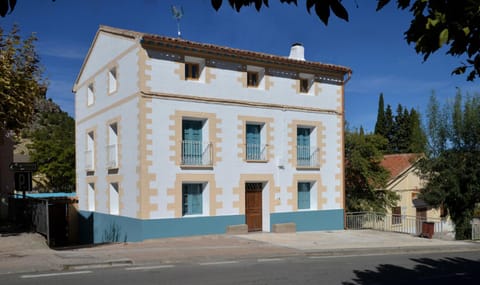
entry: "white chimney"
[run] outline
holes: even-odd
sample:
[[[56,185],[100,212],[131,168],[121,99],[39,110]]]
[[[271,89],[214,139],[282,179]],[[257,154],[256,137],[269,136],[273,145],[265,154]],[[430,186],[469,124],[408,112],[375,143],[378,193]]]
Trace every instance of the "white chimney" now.
[[[300,43],[296,43],[292,44],[289,56],[290,59],[301,60],[305,61],[304,52],[304,48],[302,44]]]

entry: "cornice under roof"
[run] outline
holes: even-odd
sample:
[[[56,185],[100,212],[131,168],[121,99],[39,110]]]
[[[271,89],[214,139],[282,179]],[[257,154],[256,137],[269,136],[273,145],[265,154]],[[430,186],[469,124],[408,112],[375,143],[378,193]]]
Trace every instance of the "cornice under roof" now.
[[[336,78],[331,82],[339,84],[346,84],[350,78],[352,71],[350,68],[338,65],[326,64],[318,62],[298,60],[285,57],[268,54],[209,44],[195,42],[182,39],[143,33],[130,30],[123,29],[102,25],[100,25],[95,38],[98,36],[99,32],[104,32],[132,39],[138,42],[145,47],[172,50],[182,50],[186,53],[192,53],[204,56],[208,58],[215,58],[233,61],[240,60],[246,62],[250,62],[254,65],[261,65],[268,66],[288,71],[292,71],[310,73],[323,77]],[[78,82],[80,74],[78,75],[75,85]],[[84,61],[81,70],[83,70]]]

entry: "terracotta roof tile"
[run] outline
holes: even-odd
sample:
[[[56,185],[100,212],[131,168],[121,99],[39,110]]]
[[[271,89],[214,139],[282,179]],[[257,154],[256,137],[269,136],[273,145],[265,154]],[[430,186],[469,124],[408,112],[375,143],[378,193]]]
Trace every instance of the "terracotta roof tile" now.
[[[350,73],[352,69],[342,66],[317,62],[300,60],[258,52],[244,50],[210,44],[194,42],[182,39],[148,34],[144,34],[142,40],[147,43],[158,43],[173,44],[181,46],[203,49],[213,51],[218,53],[222,53],[240,56],[253,57],[270,61],[279,61],[283,63],[296,64],[317,68],[321,68],[333,70],[345,73]]]
[[[399,175],[409,168],[417,161],[421,154],[415,153],[408,153],[404,154],[396,154],[384,155],[383,159],[380,164],[386,169],[390,172],[390,180],[395,179]]]
[[[210,57],[226,58],[227,60],[233,58],[237,60],[241,59],[247,62],[260,62],[260,64],[266,64],[283,69],[288,70],[292,69],[301,72],[313,73],[324,79],[333,83],[344,84],[348,81],[352,72],[350,68],[338,65],[322,63],[320,62],[293,59],[285,56],[280,56],[264,53],[245,50],[210,44],[196,42],[183,39],[144,33],[128,30],[101,25],[99,31],[115,34],[120,36],[132,38],[144,45],[154,47],[156,46],[169,49],[182,50],[192,52]],[[347,74],[348,78],[344,79]]]

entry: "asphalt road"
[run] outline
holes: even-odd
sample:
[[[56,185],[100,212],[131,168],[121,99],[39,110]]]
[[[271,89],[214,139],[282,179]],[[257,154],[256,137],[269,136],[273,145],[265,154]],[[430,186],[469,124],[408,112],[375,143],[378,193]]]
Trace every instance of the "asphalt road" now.
[[[106,268],[79,268],[73,271],[51,272],[42,272],[26,274],[0,276],[0,284],[57,284],[80,285],[101,284],[116,285],[131,284],[135,285],[150,284],[346,284],[407,284],[411,285],[422,284],[480,284],[480,252],[459,252],[457,253],[429,254],[416,255],[412,254],[404,255],[347,256],[335,257],[305,256],[265,259],[236,260],[216,262],[152,265]]]

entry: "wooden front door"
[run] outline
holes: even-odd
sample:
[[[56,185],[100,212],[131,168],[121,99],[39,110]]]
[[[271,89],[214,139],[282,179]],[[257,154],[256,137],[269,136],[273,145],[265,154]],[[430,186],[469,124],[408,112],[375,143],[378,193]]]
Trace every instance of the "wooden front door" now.
[[[262,231],[262,183],[246,183],[245,188],[245,203],[246,223],[248,226],[248,232],[255,231]]]

